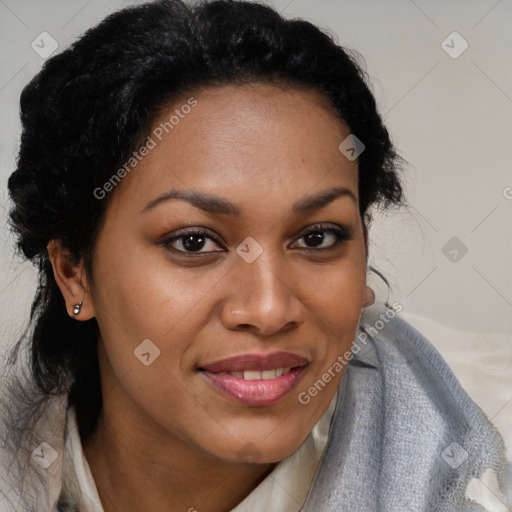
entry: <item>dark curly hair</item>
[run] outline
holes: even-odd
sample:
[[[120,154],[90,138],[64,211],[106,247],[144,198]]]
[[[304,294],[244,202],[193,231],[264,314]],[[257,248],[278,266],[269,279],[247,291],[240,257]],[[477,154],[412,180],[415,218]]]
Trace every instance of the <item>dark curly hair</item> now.
[[[264,82],[318,91],[327,99],[333,111],[366,146],[359,158],[360,216],[367,221],[371,206],[387,207],[405,204],[399,173],[402,161],[395,151],[379,114],[364,71],[353,56],[336,43],[329,34],[301,19],[286,20],[270,7],[254,2],[227,0],[202,1],[191,7],[180,0],[160,0],[121,10],[109,16],[61,53],[46,61],[42,69],[23,90],[20,99],[22,131],[17,167],[10,177],[8,186],[13,205],[9,218],[20,252],[39,268],[39,283],[31,311],[30,327],[11,353],[10,364],[17,360],[20,344],[28,341],[31,378],[40,397],[69,392],[68,406],[75,406],[81,435],[86,438],[94,429],[102,404],[97,354],[98,325],[95,319],[79,323],[68,316],[63,297],[56,283],[47,250],[48,242],[59,239],[77,261],[83,259],[87,272],[92,276],[92,254],[108,201],[95,198],[93,191],[104,184],[148,135],[152,121],[161,109],[180,96],[202,88],[233,84]]]

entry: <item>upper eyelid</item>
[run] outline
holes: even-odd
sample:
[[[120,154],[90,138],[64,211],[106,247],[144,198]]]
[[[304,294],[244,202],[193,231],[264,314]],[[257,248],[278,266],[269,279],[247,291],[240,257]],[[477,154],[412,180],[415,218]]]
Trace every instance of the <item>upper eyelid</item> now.
[[[352,230],[347,226],[339,225],[335,223],[317,223],[306,227],[300,230],[295,236],[300,236],[311,231],[319,230],[328,231],[330,230],[341,231],[349,233]]]
[[[348,233],[352,230],[347,226],[340,225],[333,223],[316,223],[303,228],[297,232],[294,236],[297,237],[302,235],[302,234],[317,230],[322,230],[326,231],[331,230],[344,231]],[[180,238],[181,236],[185,236],[189,234],[209,234],[213,231],[209,228],[201,226],[192,227],[179,229],[177,234],[176,232],[171,236],[166,236],[165,240]],[[216,234],[211,237],[215,240]]]
[[[335,225],[324,225],[320,224],[315,224],[303,229],[295,236],[295,240],[299,239],[311,232],[319,231],[332,232],[336,232],[341,238],[342,242],[344,238],[347,241],[353,238],[353,230],[349,226]]]
[[[206,235],[213,240],[218,243],[217,239],[221,239],[224,244],[224,240],[216,234],[212,235],[212,231],[208,228],[200,226],[195,227],[184,228],[179,230],[178,229],[178,233],[174,233],[171,235],[165,235],[163,242],[165,242],[179,239],[182,237],[192,234],[202,234]]]

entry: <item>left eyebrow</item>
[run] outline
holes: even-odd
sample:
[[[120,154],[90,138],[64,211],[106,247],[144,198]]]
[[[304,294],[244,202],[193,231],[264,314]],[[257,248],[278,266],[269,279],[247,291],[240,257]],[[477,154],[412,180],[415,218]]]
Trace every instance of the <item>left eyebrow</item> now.
[[[343,187],[336,187],[331,189],[323,191],[315,195],[308,196],[294,203],[292,209],[295,214],[310,212],[318,210],[326,206],[336,199],[342,197],[347,197],[353,200],[357,205],[357,199],[354,193],[350,189]]]
[[[209,213],[216,214],[230,215],[236,217],[240,217],[242,213],[242,209],[238,206],[223,198],[202,193],[195,191],[189,191],[171,190],[150,201],[141,211],[142,213],[154,208],[158,205],[173,199],[185,200],[193,206]],[[347,197],[353,200],[357,205],[357,199],[354,193],[350,189],[343,187],[336,187],[321,192],[317,194],[308,196],[294,203],[291,210],[296,214],[306,213],[318,210],[326,206],[338,198],[343,197]]]

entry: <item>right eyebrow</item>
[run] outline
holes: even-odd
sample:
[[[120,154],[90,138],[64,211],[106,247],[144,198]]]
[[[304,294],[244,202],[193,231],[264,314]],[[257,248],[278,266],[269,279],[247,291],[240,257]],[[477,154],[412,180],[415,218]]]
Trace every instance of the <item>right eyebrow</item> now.
[[[231,215],[239,218],[242,212],[240,208],[227,200],[219,197],[213,196],[195,191],[189,191],[171,190],[159,196],[151,201],[142,209],[141,213],[145,212],[164,202],[175,199],[178,199],[186,201],[196,208],[199,208],[209,213]]]

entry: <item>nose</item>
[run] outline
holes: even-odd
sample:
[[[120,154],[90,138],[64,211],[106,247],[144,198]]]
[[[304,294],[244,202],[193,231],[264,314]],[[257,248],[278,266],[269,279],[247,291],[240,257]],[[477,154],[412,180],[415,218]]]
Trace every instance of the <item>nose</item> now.
[[[251,331],[260,336],[269,336],[295,328],[304,322],[306,312],[304,304],[297,295],[298,286],[300,282],[300,276],[294,275],[289,263],[285,262],[278,263],[264,256],[265,252],[252,263],[248,263],[241,258],[236,263],[229,277],[229,295],[222,305],[221,318],[223,325],[230,330],[245,331]]]

